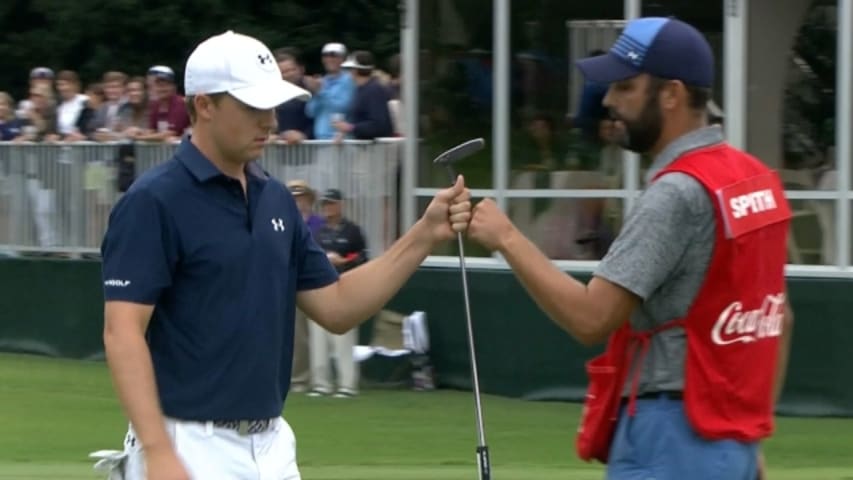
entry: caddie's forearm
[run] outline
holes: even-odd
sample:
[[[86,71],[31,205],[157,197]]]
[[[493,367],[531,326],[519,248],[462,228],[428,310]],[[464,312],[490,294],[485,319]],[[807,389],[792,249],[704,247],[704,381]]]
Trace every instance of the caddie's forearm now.
[[[524,287],[536,303],[552,320],[583,344],[593,344],[600,341],[597,325],[594,321],[596,314],[588,298],[586,285],[560,270],[528,239],[515,228],[513,234],[501,245],[500,252],[509,264]]]
[[[779,342],[779,349],[777,361],[777,367],[775,375],[773,393],[774,405],[778,402],[783,389],[786,376],[789,357],[791,344],[792,332],[794,321],[793,312],[789,304],[786,304],[783,322],[783,327]]]
[[[172,446],[165,428],[163,415],[159,403],[150,352],[143,336],[136,331],[117,331],[107,328],[104,333],[105,351],[112,378],[119,400],[135,431],[139,441],[145,450]]]
[[[361,323],[384,307],[416,270],[430,253],[433,247],[427,226],[421,219],[381,256],[343,274],[338,283],[338,298],[335,303],[336,313],[333,319],[336,331],[347,331]]]

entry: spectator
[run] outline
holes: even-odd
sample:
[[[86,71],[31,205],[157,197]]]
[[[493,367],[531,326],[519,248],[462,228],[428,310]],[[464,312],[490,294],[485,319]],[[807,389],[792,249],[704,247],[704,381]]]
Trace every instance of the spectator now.
[[[146,82],[143,77],[133,77],[128,81],[126,86],[127,98],[120,108],[117,129],[124,138],[136,139],[148,131],[149,119],[149,104],[145,88]]]
[[[521,169],[528,170],[542,170],[549,171],[563,167],[562,154],[565,150],[565,146],[559,139],[554,119],[546,113],[538,112],[531,116],[527,129],[531,146],[536,153],[535,155],[521,155],[525,162]]]
[[[401,58],[399,54],[393,54],[388,61],[388,69],[389,81],[388,86],[390,93],[392,99],[401,99],[401,87],[402,83],[401,70]]]
[[[103,91],[105,100],[102,106],[97,110],[94,121],[93,128],[102,132],[114,133],[118,132],[119,116],[120,110],[126,101],[125,94],[127,79],[127,75],[121,72],[111,71],[104,74],[103,79]]]
[[[309,337],[309,325],[311,321],[304,312],[297,307],[295,316],[293,362],[291,378],[291,392],[303,392],[309,388],[311,380]],[[316,241],[319,231],[325,223],[323,217],[314,213],[315,193],[304,180],[295,180],[288,182],[287,186],[295,200],[302,217]]]
[[[389,59],[388,72],[390,78],[388,85],[390,91],[391,99],[389,103],[389,107],[394,134],[397,136],[403,136],[405,131],[404,114],[403,116],[401,89],[402,82],[401,69],[401,59],[399,54],[395,54]]]
[[[604,107],[602,102],[607,92],[607,85],[586,81],[581,92],[578,110],[572,121],[572,125],[580,135],[573,144],[572,148],[568,155],[569,159],[569,166],[573,169],[596,170],[605,175],[612,176],[618,175],[621,169],[623,151],[618,141],[619,137],[619,132],[610,116],[609,111]],[[590,51],[590,57],[603,54],[601,50]]]
[[[24,120],[16,117],[14,110],[14,102],[11,96],[6,92],[0,92],[0,141],[11,141],[23,134]]]
[[[54,95],[52,86],[43,83],[37,83],[30,88],[29,104],[29,109],[25,114],[25,118],[28,123],[23,129],[23,134],[15,140],[34,141],[41,141],[55,138],[56,126],[56,112]]]
[[[313,396],[329,395],[333,391],[329,371],[329,344],[331,344],[336,358],[337,388],[335,396],[341,398],[348,398],[357,395],[359,378],[357,365],[353,358],[353,350],[357,340],[357,329],[353,329],[341,335],[335,335],[325,330],[318,324],[311,322],[309,329],[311,366],[313,390],[308,395]],[[327,253],[328,258],[339,272],[348,271],[367,261],[366,244],[361,229],[343,216],[343,196],[339,189],[328,189],[322,197],[322,210],[326,223],[318,232],[318,243]]]
[[[332,124],[338,132],[335,139],[340,139],[349,134],[356,139],[369,140],[381,137],[389,137],[394,134],[389,110],[390,92],[373,74],[374,66],[373,55],[367,51],[356,51],[342,66],[346,69],[352,70],[357,89],[350,109],[345,121],[337,121]]]
[[[97,115],[105,101],[105,96],[103,88],[100,83],[89,84],[86,90],[84,96],[85,97],[84,106],[80,113],[76,126],[77,129],[83,137],[78,140],[89,139],[95,139],[98,121]]]
[[[30,73],[30,88],[31,88],[37,85],[47,85],[51,90],[53,89],[54,73],[50,68],[44,67],[35,67]],[[30,99],[26,98],[20,101],[16,114],[20,118],[26,118],[26,116],[32,107]]]
[[[83,157],[85,163],[84,178],[86,230],[85,245],[90,246],[97,246],[105,229],[111,203],[110,187],[109,183],[110,173],[104,158],[100,155],[87,155]],[[87,86],[85,93],[86,98],[85,106],[80,115],[77,127],[87,140],[98,140],[99,115],[106,103],[106,97],[103,85],[99,83],[94,83]],[[100,133],[104,133],[103,128]]]
[[[582,89],[580,96],[578,109],[572,121],[573,127],[578,128],[585,137],[589,139],[596,139],[599,134],[599,121],[609,115],[607,109],[603,106],[602,102],[609,86],[585,80]],[[589,57],[602,55],[606,52],[596,48],[588,53]]]
[[[57,126],[56,136],[48,136],[50,140],[59,139],[73,141],[85,139],[85,135],[81,131],[79,127],[81,120],[81,115],[86,105],[86,96],[80,93],[80,81],[76,72],[68,70],[64,70],[57,74],[56,87],[61,99],[61,103],[57,106]]]
[[[313,137],[313,121],[306,113],[306,101],[299,98],[294,98],[276,108],[276,114],[279,138],[290,144],[296,144]],[[282,48],[274,52],[283,79],[302,88],[307,89],[304,79],[304,66],[300,58],[299,52],[294,48]]]
[[[336,131],[333,127],[333,122],[343,119],[346,113],[350,108],[355,90],[355,84],[352,78],[347,72],[343,72],[341,67],[347,52],[345,46],[340,43],[327,43],[322,50],[322,60],[326,73],[322,79],[306,78],[305,84],[313,94],[306,106],[306,112],[308,116],[314,119],[314,137],[318,139],[330,140],[335,138]]]
[[[298,208],[302,216],[312,235],[317,238],[320,230],[325,224],[325,219],[321,216],[314,213],[314,204],[316,200],[316,194],[304,180],[294,180],[287,183],[288,188],[295,199]]]
[[[159,76],[164,72],[172,71],[170,67],[161,65],[156,65],[151,67],[150,67],[146,74],[146,90],[148,94],[148,98],[150,102],[155,102],[157,99],[157,81]]]
[[[148,128],[153,132],[143,135],[139,138],[143,140],[168,141],[174,141],[181,137],[189,124],[189,119],[183,98],[177,92],[174,73],[171,68],[164,66],[156,66],[149,70],[149,75],[155,76],[154,88],[155,100],[149,105],[149,123]],[[149,89],[149,95],[153,92]]]

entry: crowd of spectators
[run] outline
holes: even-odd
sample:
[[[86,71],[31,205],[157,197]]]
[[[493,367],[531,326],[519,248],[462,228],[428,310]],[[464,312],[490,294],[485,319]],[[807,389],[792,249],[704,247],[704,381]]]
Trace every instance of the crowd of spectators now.
[[[17,102],[7,91],[0,91],[0,141],[32,142],[127,141],[174,142],[191,130],[185,102],[179,91],[179,82],[173,69],[166,65],[155,65],[139,76],[117,71],[107,71],[96,81],[85,83],[74,70],[55,71],[43,65],[30,71],[28,95]],[[398,55],[389,59],[388,73],[378,69],[373,54],[363,50],[351,52],[341,43],[328,43],[319,50],[325,72],[311,75],[306,74],[302,54],[292,46],[276,49],[275,54],[283,78],[312,92],[311,101],[294,100],[276,108],[277,128],[269,138],[293,144],[309,139],[346,140],[401,136],[399,120],[400,83]]]

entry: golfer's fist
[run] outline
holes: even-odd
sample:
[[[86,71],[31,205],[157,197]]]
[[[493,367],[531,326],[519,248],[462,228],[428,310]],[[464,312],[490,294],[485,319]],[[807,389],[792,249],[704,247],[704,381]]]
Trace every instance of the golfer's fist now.
[[[471,217],[470,191],[465,187],[464,178],[460,175],[453,186],[437,193],[427,208],[422,218],[428,226],[432,241],[436,243],[452,239],[457,233],[466,231]]]
[[[502,250],[510,237],[514,234],[515,228],[507,216],[500,210],[495,202],[491,199],[487,198],[479,202],[473,209],[472,216],[468,230],[468,236],[491,251]]]

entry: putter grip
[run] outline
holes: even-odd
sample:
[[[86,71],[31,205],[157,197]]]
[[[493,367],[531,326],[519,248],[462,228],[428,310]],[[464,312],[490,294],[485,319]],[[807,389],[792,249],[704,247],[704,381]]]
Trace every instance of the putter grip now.
[[[491,470],[488,450],[488,446],[483,445],[477,447],[477,457],[479,469],[479,480],[491,480]]]

